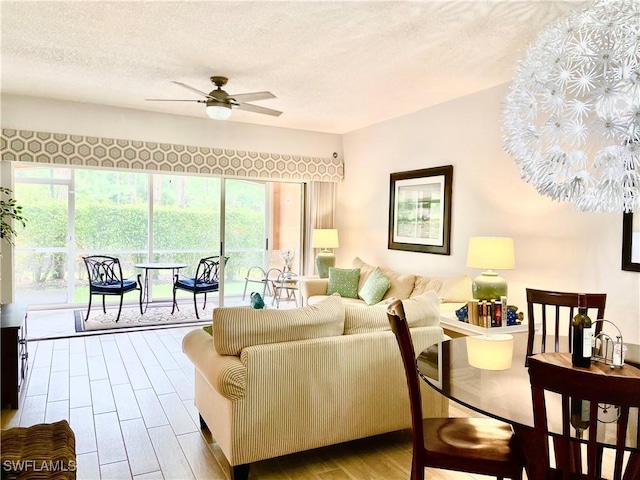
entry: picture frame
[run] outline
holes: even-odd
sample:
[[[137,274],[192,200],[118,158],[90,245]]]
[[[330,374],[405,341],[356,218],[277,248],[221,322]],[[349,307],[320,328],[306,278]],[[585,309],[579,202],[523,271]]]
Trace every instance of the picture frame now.
[[[640,215],[635,215],[632,213],[623,213],[622,256],[622,270],[640,272]]]
[[[390,174],[390,189],[388,243],[389,249],[446,255],[450,255],[452,195],[453,165],[394,173]]]

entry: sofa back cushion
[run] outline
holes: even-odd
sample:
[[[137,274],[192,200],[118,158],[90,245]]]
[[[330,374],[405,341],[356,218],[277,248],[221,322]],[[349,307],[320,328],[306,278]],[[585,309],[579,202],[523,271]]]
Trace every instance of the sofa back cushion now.
[[[431,290],[435,291],[442,302],[451,303],[461,303],[468,302],[472,297],[472,281],[470,277],[466,275],[457,277],[424,277],[420,276],[416,277],[415,284],[411,297],[417,296]]]
[[[390,301],[384,301],[376,305],[368,306],[361,303],[345,303],[345,313],[344,334],[354,334],[390,330],[390,326],[386,312]],[[402,300],[408,324],[410,328],[421,326],[438,326],[440,322],[439,300],[436,292],[430,291],[409,299]]]
[[[227,307],[213,309],[213,340],[216,351],[221,355],[240,355],[242,349],[248,346],[341,335],[344,328],[344,305],[339,295],[332,295],[318,303],[300,308],[290,309],[253,309],[249,307]]]
[[[414,288],[416,276],[412,274],[402,274],[386,268],[373,266],[366,263],[356,256],[353,263],[353,268],[360,268],[360,275],[359,290],[362,290],[367,280],[374,272],[378,268],[390,282],[390,286],[382,299],[388,299],[392,298],[401,299],[405,299],[409,298]]]

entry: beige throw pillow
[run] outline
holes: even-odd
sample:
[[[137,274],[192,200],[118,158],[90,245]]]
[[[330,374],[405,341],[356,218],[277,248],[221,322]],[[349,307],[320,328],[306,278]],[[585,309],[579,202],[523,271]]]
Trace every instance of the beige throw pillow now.
[[[470,277],[465,275],[457,277],[424,277],[420,276],[416,277],[415,284],[412,297],[419,295],[431,290],[435,291],[442,302],[450,303],[454,302],[462,303],[467,301],[472,298],[472,281]]]
[[[366,282],[378,267],[381,271],[390,282],[390,287],[385,294],[383,299],[395,298],[402,299],[409,298],[414,288],[416,276],[412,274],[402,274],[386,268],[373,266],[363,262],[359,257],[355,257],[353,264],[353,268],[360,268],[360,273],[359,292],[363,288]]]
[[[353,262],[353,268],[360,268],[360,274],[358,290],[359,292],[363,287],[371,274],[375,271],[376,267],[366,263],[358,257],[356,257]]]

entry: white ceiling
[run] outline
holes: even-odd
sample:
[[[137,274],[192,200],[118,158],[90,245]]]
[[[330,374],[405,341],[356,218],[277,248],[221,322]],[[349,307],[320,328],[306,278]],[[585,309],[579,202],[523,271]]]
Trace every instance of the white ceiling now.
[[[341,134],[509,81],[513,75],[515,65],[539,30],[568,11],[584,6],[586,2],[518,1],[313,1],[282,2],[212,1],[90,1],[1,1],[1,93],[38,96],[206,118],[203,104],[188,102],[145,102],[145,98],[198,99],[195,94],[169,81],[180,81],[207,92],[213,89],[208,77],[216,74],[230,77],[225,90],[232,94],[269,90],[278,98],[254,103],[285,112],[279,118],[234,110],[232,121]]]

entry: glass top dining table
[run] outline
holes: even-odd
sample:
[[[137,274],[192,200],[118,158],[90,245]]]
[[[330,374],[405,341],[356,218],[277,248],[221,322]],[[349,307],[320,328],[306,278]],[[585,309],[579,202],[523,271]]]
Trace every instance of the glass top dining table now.
[[[483,370],[470,365],[467,354],[467,337],[452,338],[430,346],[420,353],[416,362],[421,377],[432,387],[450,399],[477,412],[512,424],[516,430],[533,428],[533,410],[528,370],[525,365],[527,333],[513,333],[514,343],[511,367],[505,370]],[[605,425],[598,428],[598,442],[609,446],[615,440],[617,407],[602,405],[598,421]],[[629,426],[626,449],[636,453],[640,452],[639,416],[637,407],[630,412]],[[547,393],[547,412],[549,416],[551,431],[561,432],[561,403],[559,395]],[[626,344],[635,352],[638,346]],[[637,368],[631,365],[626,365],[621,368]],[[551,419],[557,417],[557,422]]]

